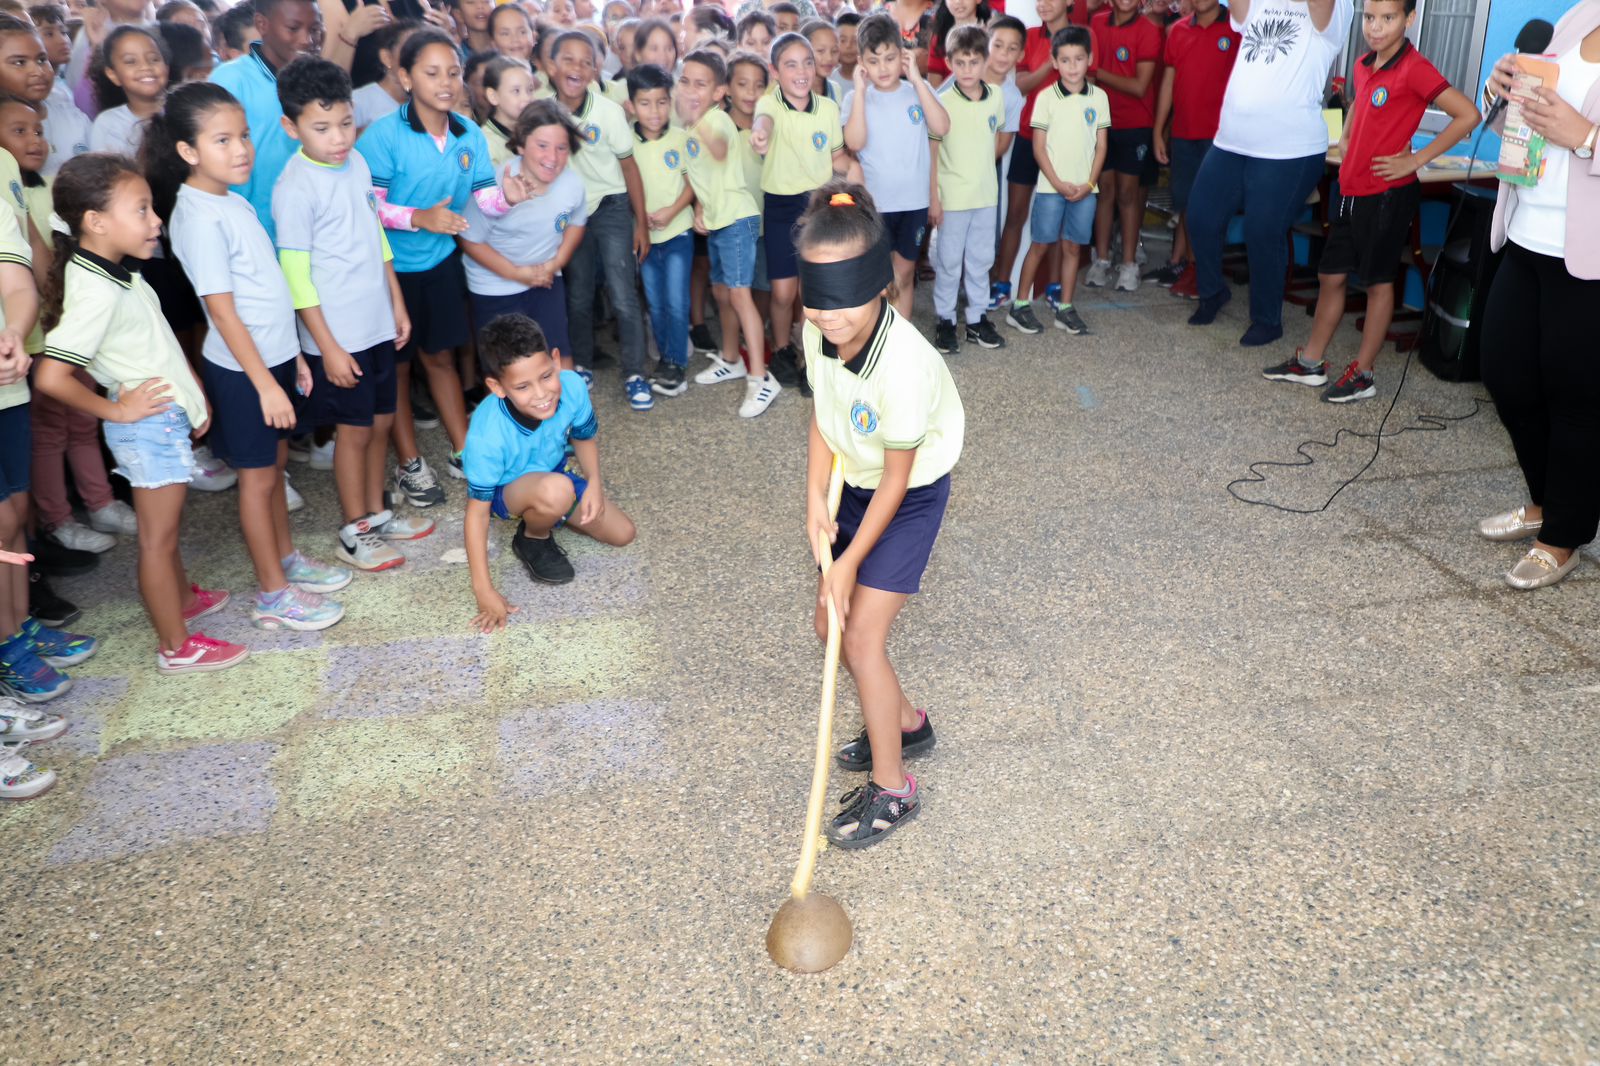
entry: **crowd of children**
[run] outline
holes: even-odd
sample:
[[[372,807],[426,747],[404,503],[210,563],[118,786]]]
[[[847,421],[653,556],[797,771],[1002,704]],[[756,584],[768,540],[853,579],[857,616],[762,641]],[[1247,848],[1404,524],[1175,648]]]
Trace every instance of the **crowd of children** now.
[[[932,746],[932,727],[904,696],[885,652],[888,629],[926,567],[961,447],[964,415],[941,353],[1005,347],[989,311],[1025,335],[1042,331],[1036,300],[1068,334],[1089,331],[1073,300],[1087,249],[1086,286],[1139,287],[1146,192],[1167,164],[1180,223],[1171,259],[1145,276],[1192,298],[1195,281],[1180,216],[1216,123],[1239,34],[1215,0],[1144,11],[1139,0],[1038,0],[1032,29],[991,0],[897,0],[866,10],[804,0],[681,9],[674,0],[456,2],[403,19],[388,4],[360,6],[329,27],[316,0],[172,0],[151,14],[136,0],[71,10],[0,0],[0,195],[0,404],[0,545],[17,546],[31,529],[63,548],[103,552],[122,534],[138,537],[138,588],[156,637],[156,668],[169,674],[230,668],[249,650],[192,628],[231,599],[190,579],[179,548],[186,491],[237,485],[239,524],[258,586],[247,610],[256,626],[320,631],[345,615],[334,595],[360,572],[402,567],[405,544],[435,532],[422,510],[447,497],[417,445],[417,429],[441,426],[450,443],[446,475],[467,482],[466,546],[478,627],[491,632],[517,609],[492,583],[485,553],[490,517],[519,520],[511,548],[533,580],[560,584],[575,575],[552,531],[562,525],[614,546],[631,542],[635,527],[603,490],[591,393],[600,364],[615,361],[628,406],[642,412],[690,387],[744,381],[739,417],[759,417],[790,387],[814,398],[807,534],[827,533],[838,558],[819,590],[819,632],[830,601],[849,622],[844,657],[860,688],[868,728],[839,754],[841,766],[873,773],[828,830],[842,847],[876,842],[921,805],[900,758]],[[1384,77],[1406,112],[1381,125],[1358,98],[1344,149],[1345,198],[1324,294],[1339,301],[1351,271],[1377,292],[1392,278],[1396,210],[1362,202],[1406,186],[1419,157],[1396,159],[1425,105],[1438,101],[1456,120],[1433,155],[1476,116],[1420,57],[1399,57],[1410,0],[1367,0],[1369,55],[1356,86]],[[33,707],[68,690],[67,668],[95,653],[96,640],[65,630],[78,615],[7,554],[0,576],[0,798],[37,795],[51,780],[21,749],[60,733],[62,721]],[[291,457],[332,470],[340,512],[333,564],[305,555],[291,536]],[[1267,376],[1320,384],[1334,316],[1320,315],[1310,350]],[[822,505],[829,453],[842,456],[848,488],[837,521]],[[931,345],[909,323],[916,283],[931,279],[935,322]],[[1371,394],[1371,344],[1340,386],[1343,400]],[[103,454],[131,488],[132,508],[114,496]],[[607,317],[615,325],[616,355],[599,350]],[[72,511],[68,471],[87,523]]]

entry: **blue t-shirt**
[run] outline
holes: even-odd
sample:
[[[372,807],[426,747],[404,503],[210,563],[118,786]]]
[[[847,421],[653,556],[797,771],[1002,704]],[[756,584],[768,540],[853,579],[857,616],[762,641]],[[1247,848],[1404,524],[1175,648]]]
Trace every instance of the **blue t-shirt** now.
[[[587,440],[595,438],[598,429],[588,390],[581,377],[573,371],[560,372],[561,396],[554,413],[531,429],[514,417],[505,398],[492,396],[478,405],[470,421],[462,460],[471,498],[490,503],[496,490],[531,472],[554,472],[564,465],[568,439]]]
[[[231,188],[250,202],[267,233],[275,242],[276,236],[271,207],[272,191],[285,165],[298,145],[284,130],[282,124],[283,113],[277,90],[276,73],[264,57],[259,41],[251,43],[249,53],[216,67],[210,80],[229,91],[242,105],[255,149],[255,158],[249,181]]]
[[[385,191],[388,204],[427,210],[447,198],[450,210],[464,214],[468,199],[477,191],[496,186],[497,180],[486,141],[480,129],[449,114],[443,147],[426,131],[409,103],[372,123],[357,141],[357,148],[369,167],[374,187]],[[453,236],[422,231],[390,230],[390,241],[395,271],[403,273],[426,271],[446,259],[456,247]]]

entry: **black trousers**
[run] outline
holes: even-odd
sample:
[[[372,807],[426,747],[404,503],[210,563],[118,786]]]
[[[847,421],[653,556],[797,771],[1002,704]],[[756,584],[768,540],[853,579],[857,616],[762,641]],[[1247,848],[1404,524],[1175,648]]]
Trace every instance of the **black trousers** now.
[[[1594,539],[1600,522],[1600,317],[1600,281],[1573,278],[1562,259],[1541,255],[1509,241],[1486,302],[1481,348],[1482,376],[1510,437],[1533,503],[1544,509],[1540,540],[1555,547],[1576,549]]]

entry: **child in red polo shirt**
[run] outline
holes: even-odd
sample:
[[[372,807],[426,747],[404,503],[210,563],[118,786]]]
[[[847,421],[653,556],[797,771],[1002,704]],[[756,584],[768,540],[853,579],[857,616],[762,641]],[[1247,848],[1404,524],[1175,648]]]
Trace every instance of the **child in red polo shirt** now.
[[[1155,272],[1153,280],[1171,288],[1173,296],[1198,299],[1194,261],[1188,245],[1186,210],[1194,179],[1217,131],[1222,103],[1242,35],[1232,27],[1218,0],[1191,0],[1192,16],[1175,22],[1169,29],[1164,54],[1165,64],[1154,117],[1153,146],[1158,161],[1171,167],[1170,184],[1173,208],[1179,219],[1169,263]]]
[[[1122,229],[1122,261],[1115,274],[1115,289],[1136,292],[1141,278],[1136,259],[1147,191],[1156,181],[1159,170],[1153,147],[1153,119],[1157,93],[1156,70],[1162,51],[1162,32],[1141,14],[1141,0],[1112,0],[1107,8],[1095,14],[1090,23],[1094,35],[1095,83],[1106,92],[1110,102],[1111,124],[1104,172],[1111,180],[1102,182],[1095,223],[1095,261],[1083,280],[1087,287],[1103,287],[1112,283],[1111,244],[1114,207]]]
[[[1476,126],[1479,116],[1470,99],[1454,88],[1405,38],[1415,15],[1415,0],[1365,0],[1362,32],[1371,51],[1354,66],[1354,103],[1343,135],[1338,190],[1331,205],[1333,218],[1319,265],[1320,291],[1311,339],[1288,362],[1263,369],[1264,378],[1318,387],[1328,382],[1324,354],[1345,312],[1347,276],[1354,273],[1367,292],[1366,316],[1359,353],[1321,399],[1340,404],[1369,398],[1377,394],[1372,369],[1394,315],[1394,281],[1421,197],[1416,171],[1460,142]],[[1437,106],[1452,118],[1449,126],[1420,151],[1411,152],[1412,139],[1428,106]]]

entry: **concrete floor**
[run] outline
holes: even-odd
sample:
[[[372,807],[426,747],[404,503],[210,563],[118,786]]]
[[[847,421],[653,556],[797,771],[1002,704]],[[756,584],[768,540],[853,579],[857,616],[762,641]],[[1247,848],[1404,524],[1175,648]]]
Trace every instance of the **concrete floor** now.
[[[1385,355],[1380,400],[1340,409],[1256,373],[1290,353],[1310,321],[1290,308],[1290,339],[1265,351],[1242,351],[1243,292],[1215,329],[1186,328],[1187,305],[1149,288],[1079,302],[1096,336],[1045,335],[950,358],[967,407],[968,443],[925,590],[905,614],[893,647],[912,698],[931,707],[941,743],[919,767],[927,811],[882,848],[823,854],[817,884],[850,910],[856,945],[834,971],[801,978],[775,968],[762,943],[799,848],[821,658],[809,625],[813,580],[800,525],[807,402],[789,392],[760,420],[738,420],[739,387],[697,388],[643,416],[626,411],[613,376],[597,383],[607,484],[641,529],[636,545],[616,552],[566,536],[580,578],[562,589],[532,587],[502,550],[495,573],[522,612],[508,633],[476,636],[460,550],[461,485],[402,571],[357,579],[344,623],[318,636],[256,634],[237,605],[204,628],[257,649],[237,672],[158,679],[123,544],[92,577],[60,583],[104,646],[60,705],[74,731],[36,753],[62,776],[48,797],[1,809],[11,906],[0,969],[8,1014],[0,1060],[26,1062],[294,1063],[1435,1061],[1586,1062],[1600,1058],[1600,630],[1594,557],[1559,588],[1519,594],[1499,580],[1522,549],[1479,540],[1472,523],[1521,499],[1520,479],[1492,409],[1439,433],[1406,433],[1324,514],[1300,517],[1234,502],[1223,488],[1255,459],[1290,459],[1299,440],[1376,427],[1397,383],[1399,359]],[[230,493],[194,499],[185,543],[195,576],[244,596],[249,586]],[[1313,506],[1368,458],[1371,443],[1347,439],[1308,470],[1275,470],[1247,496]],[[1445,385],[1415,366],[1390,427],[1472,410],[1480,385]],[[335,513],[330,475],[296,468],[302,544],[329,552]],[[837,732],[854,731],[859,711],[845,682]],[[423,435],[441,469],[442,434]]]

